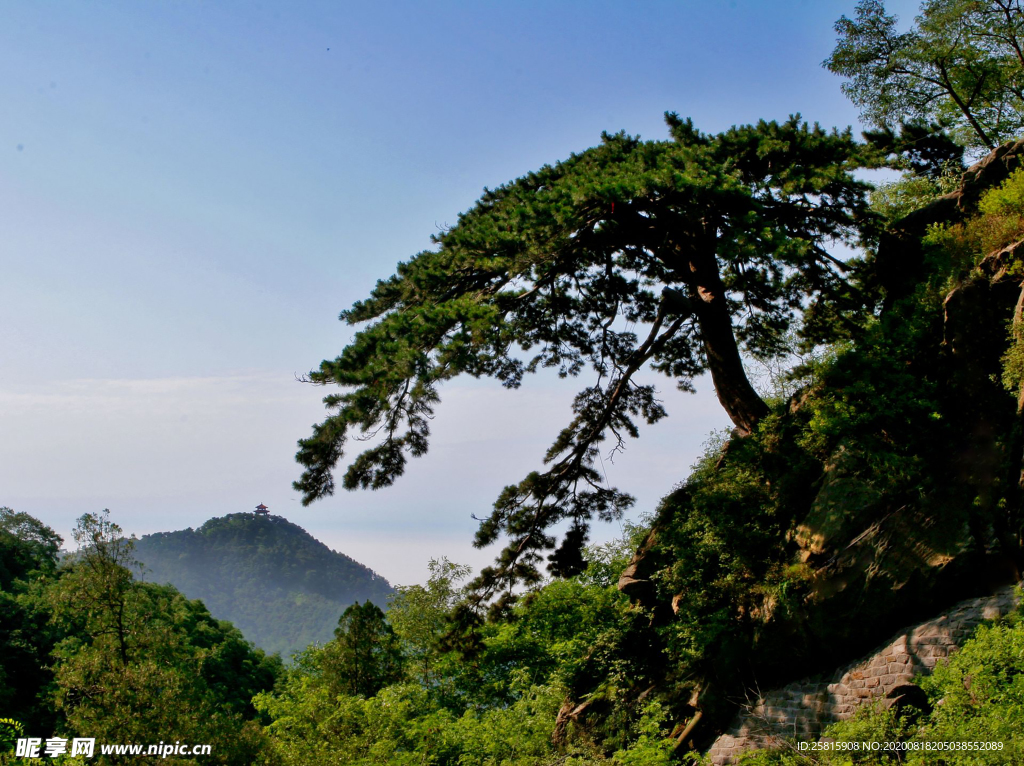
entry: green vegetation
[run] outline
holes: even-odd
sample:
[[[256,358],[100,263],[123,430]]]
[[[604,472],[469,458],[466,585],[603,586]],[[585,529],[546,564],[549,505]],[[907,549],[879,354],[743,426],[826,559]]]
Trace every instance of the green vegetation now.
[[[461,374],[494,377],[511,389],[542,367],[555,368],[563,378],[591,372],[594,380],[576,395],[573,417],[543,458],[548,467],[505,489],[476,533],[480,547],[507,535],[508,541],[497,561],[476,579],[481,600],[539,581],[544,555],[551,575],[568,576],[581,571],[590,521],[618,519],[633,499],[605,483],[594,464],[607,439],[615,452],[638,433],[638,419],[651,424],[666,416],[653,385],[638,385],[633,376],[647,365],[686,391],[701,372],[710,372],[721,404],[741,434],[750,434],[769,410],[747,378],[740,352],[769,357],[785,352],[783,341],[800,308],[806,307],[804,322],[814,333],[847,334],[859,328],[863,305],[849,290],[854,267],[826,250],[838,241],[853,241],[867,212],[866,185],[852,177],[863,153],[849,132],[827,131],[798,119],[736,127],[717,135],[705,135],[672,113],[667,118],[672,141],[644,141],[624,135],[604,135],[602,144],[487,193],[454,227],[435,238],[438,249],[419,253],[342,316],[349,324],[369,323],[337,359],[324,361],[310,380],[346,389],[324,399],[332,414],[300,443],[298,460],[306,469],[296,485],[307,503],[334,492],[333,470],[354,430],[382,438],[354,459],[343,478],[345,489],[387,487],[403,473],[407,457],[426,453],[429,421],[442,383]],[[562,521],[569,525],[558,546],[550,529]]]
[[[35,518],[0,507],[0,648],[0,710],[3,715],[23,724],[35,724],[49,729],[55,719],[48,696],[53,684],[53,673],[48,661],[59,634],[49,623],[50,611],[45,601],[40,597],[39,587],[53,578],[56,572],[58,554],[62,539]]]
[[[964,223],[946,224],[935,224],[923,240],[936,254],[943,254],[955,260],[954,268],[959,268],[950,275],[961,280],[979,263],[979,254],[990,254],[1019,241],[1024,234],[1024,172],[1017,170],[1002,184],[984,194],[979,203],[978,214]],[[1019,270],[1019,264],[1013,262],[1012,266]]]
[[[1024,730],[1020,727],[1024,716],[1024,621],[1019,611],[1006,619],[982,625],[969,641],[931,676],[918,679],[927,696],[927,710],[907,706],[902,709],[864,708],[856,717],[831,725],[823,735],[839,743],[902,743],[900,762],[911,764],[996,764],[1019,763],[1024,757]],[[799,753],[792,743],[779,749],[747,755],[740,761],[747,766],[814,764],[825,766],[892,763],[893,757],[869,751],[817,753]],[[944,743],[994,743],[1002,743],[1000,749],[954,752],[937,750]]]
[[[201,599],[214,614],[237,625],[249,640],[269,652],[277,652],[286,658],[316,641],[325,642],[331,638],[340,613],[357,601],[370,601],[383,607],[392,591],[386,580],[344,554],[335,552],[280,516],[258,517],[245,512],[212,519],[199,528],[148,535],[136,542],[135,555],[147,568],[145,579],[161,583],[169,583],[189,597]]]
[[[395,621],[396,631],[377,643],[378,653],[388,646],[392,634],[401,640],[404,676],[368,695],[352,688],[338,692],[338,657],[350,652],[357,619],[380,626],[377,616],[353,607],[342,619],[337,638],[326,646],[308,649],[274,692],[258,695],[255,705],[272,720],[267,729],[281,763],[372,764],[429,763],[468,766],[551,764],[667,764],[671,745],[665,743],[667,720],[658,702],[636,705],[639,715],[598,724],[611,745],[599,746],[584,731],[589,728],[581,712],[574,715],[563,703],[569,690],[601,679],[609,695],[628,682],[633,669],[624,659],[620,643],[627,628],[644,615],[629,604],[606,575],[623,567],[628,556],[623,546],[590,551],[595,563],[592,573],[550,583],[516,604],[506,622],[480,624],[472,631],[454,636],[457,598],[468,570],[445,561],[434,562],[428,585],[399,589],[387,617]],[[381,668],[379,658],[360,665]]]
[[[843,16],[835,26],[840,38],[834,53],[825,63],[830,70],[850,79],[843,86],[843,92],[863,110],[862,116],[870,125],[887,126],[917,119],[939,120],[953,127],[955,135],[965,146],[992,149],[1004,142],[1018,137],[1024,127],[1024,55],[1024,16],[1015,0],[926,0],[912,29],[904,33],[897,32],[897,17],[887,14],[882,0],[860,0],[854,20]]]
[[[403,659],[398,639],[379,608],[370,602],[349,606],[341,617],[335,632],[335,640],[327,644],[320,658],[321,675],[332,696],[342,695],[372,697],[382,689],[401,679]]]
[[[271,688],[282,671],[281,661],[253,648],[230,623],[214,620],[201,602],[188,600],[172,588],[144,583],[134,577],[140,566],[132,557],[133,540],[125,538],[106,513],[82,515],[74,533],[80,549],[57,564],[60,538],[36,519],[2,508],[4,596],[14,595],[16,609],[3,615],[15,623],[37,620],[38,634],[12,629],[3,636],[4,669],[0,691],[6,717],[5,741],[13,730],[22,737],[79,736],[110,743],[180,741],[192,743],[218,743],[212,763],[251,765],[266,746],[251,700],[255,694]],[[178,763],[199,763],[179,758]],[[12,762],[5,754],[0,762]]]

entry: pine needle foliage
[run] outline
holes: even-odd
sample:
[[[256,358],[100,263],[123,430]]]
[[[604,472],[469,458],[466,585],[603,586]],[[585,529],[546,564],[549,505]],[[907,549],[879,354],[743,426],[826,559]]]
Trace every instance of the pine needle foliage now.
[[[338,358],[324,361],[309,377],[313,383],[342,387],[323,399],[331,414],[300,442],[297,458],[306,470],[296,484],[306,504],[335,492],[334,467],[346,456],[350,440],[374,440],[348,464],[341,482],[345,490],[389,487],[403,472],[408,458],[424,455],[442,383],[463,374],[495,378],[509,389],[518,388],[528,374],[550,367],[563,377],[593,376],[573,402],[574,415],[543,457],[546,467],[505,488],[480,526],[475,543],[482,547],[506,537],[507,546],[476,581],[479,594],[511,596],[514,583],[537,584],[545,553],[551,573],[567,576],[580,571],[590,522],[620,518],[633,498],[604,482],[595,464],[602,449],[617,450],[639,434],[639,423],[655,423],[667,415],[653,385],[634,382],[636,372],[648,366],[690,391],[692,378],[709,370],[721,402],[741,433],[749,433],[768,409],[745,377],[739,348],[764,356],[777,352],[794,317],[804,306],[829,303],[831,322],[855,324],[861,304],[850,280],[854,267],[826,250],[835,240],[849,239],[866,212],[866,186],[852,177],[861,150],[848,132],[827,131],[798,119],[739,127],[707,136],[673,114],[667,115],[672,140],[644,141],[624,134],[606,135],[598,146],[485,193],[457,224],[434,238],[435,247],[399,264],[395,275],[379,282],[369,297],[341,314],[341,320],[363,327]],[[569,526],[558,549],[551,527],[561,523]]]

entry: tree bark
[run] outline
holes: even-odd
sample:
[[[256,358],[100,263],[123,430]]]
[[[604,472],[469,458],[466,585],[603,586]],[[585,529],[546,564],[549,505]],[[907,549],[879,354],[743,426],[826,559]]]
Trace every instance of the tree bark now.
[[[749,435],[769,409],[749,382],[741,360],[714,248],[708,247],[689,253],[687,282],[694,305],[708,366],[720,402],[741,436]]]

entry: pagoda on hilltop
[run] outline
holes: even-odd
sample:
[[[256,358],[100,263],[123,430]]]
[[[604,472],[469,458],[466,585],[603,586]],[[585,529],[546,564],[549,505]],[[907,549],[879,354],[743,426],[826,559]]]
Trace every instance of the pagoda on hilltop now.
[[[254,514],[257,516],[262,516],[266,517],[269,516],[269,511],[268,507],[261,503],[255,507]]]

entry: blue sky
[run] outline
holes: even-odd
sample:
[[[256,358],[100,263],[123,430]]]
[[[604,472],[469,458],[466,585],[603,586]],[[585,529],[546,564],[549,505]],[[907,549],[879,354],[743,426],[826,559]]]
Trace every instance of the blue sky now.
[[[671,2],[68,2],[6,2],[0,11],[0,282],[0,504],[31,513],[67,536],[79,514],[107,507],[126,530],[137,534],[182,528],[262,502],[399,584],[421,580],[429,558],[443,555],[479,567],[494,554],[470,547],[475,522],[502,488],[534,468],[567,412],[575,387],[541,379],[512,394],[486,382],[458,382],[444,392],[431,451],[391,490],[338,496],[303,509],[292,489],[295,443],[321,415],[321,391],[294,379],[340,351],[350,334],[336,315],[394,270],[395,263],[429,246],[429,236],[470,206],[482,191],[597,143],[603,129],[664,138],[663,111],[675,110],[709,132],[762,118],[782,119],[795,112],[826,125],[856,125],[857,111],[840,95],[839,80],[819,66],[834,44],[833,22],[855,3],[682,0]],[[663,388],[671,415],[607,468],[611,480],[639,497],[637,512],[648,511],[687,472],[711,429],[727,425],[706,382],[696,396],[674,395],[667,380]],[[915,4],[888,4],[909,22]]]

